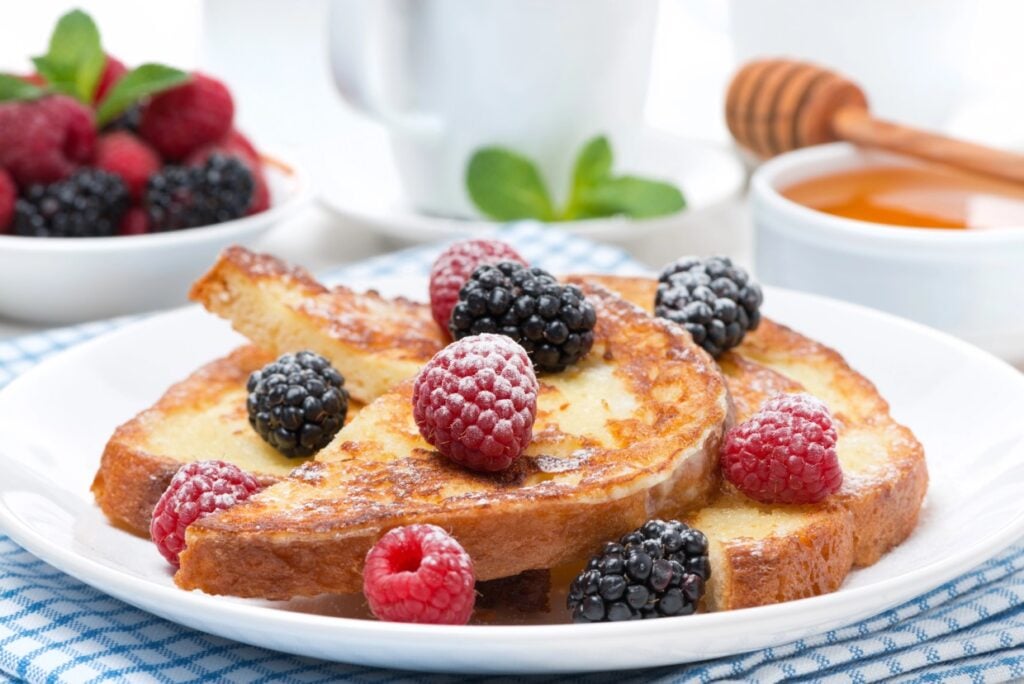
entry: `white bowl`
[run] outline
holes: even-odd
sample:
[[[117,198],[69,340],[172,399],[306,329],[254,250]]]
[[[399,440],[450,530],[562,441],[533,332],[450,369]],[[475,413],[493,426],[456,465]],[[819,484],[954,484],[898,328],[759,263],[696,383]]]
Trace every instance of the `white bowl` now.
[[[286,217],[294,213],[310,197],[309,184],[304,174],[290,163],[279,162],[277,156],[264,166],[271,196],[271,207],[263,212],[212,226],[165,233],[103,238],[60,239],[0,235],[0,317],[40,324],[62,324],[164,308],[185,303],[190,284],[212,264],[220,251],[228,245],[250,243]]]
[[[808,208],[783,197],[778,190],[810,177],[881,163],[913,166],[916,162],[903,157],[858,149],[843,142],[786,153],[762,165],[751,180],[751,200],[756,236],[755,261],[760,280],[768,284],[803,290],[868,305],[945,330],[1015,363],[1024,362],[1024,226],[956,231],[888,226],[839,217]],[[880,354],[885,341],[879,340]]]

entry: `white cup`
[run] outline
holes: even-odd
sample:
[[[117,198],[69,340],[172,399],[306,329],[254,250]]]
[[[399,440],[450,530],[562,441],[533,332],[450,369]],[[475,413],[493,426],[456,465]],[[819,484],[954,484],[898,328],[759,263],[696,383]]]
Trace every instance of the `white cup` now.
[[[336,0],[331,6],[330,29],[331,63],[338,88],[351,104],[387,126],[401,179],[412,204],[422,212],[452,216],[477,216],[465,188],[465,168],[474,151],[485,145],[503,145],[535,160],[555,199],[564,198],[575,154],[584,140],[599,132],[611,135],[641,123],[646,97],[657,0]]]

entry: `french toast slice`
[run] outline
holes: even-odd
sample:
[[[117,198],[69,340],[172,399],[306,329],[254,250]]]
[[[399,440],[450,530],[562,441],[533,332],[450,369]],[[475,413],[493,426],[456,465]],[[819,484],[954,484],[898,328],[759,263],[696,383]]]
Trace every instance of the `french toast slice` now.
[[[907,535],[913,527],[928,478],[920,448],[911,434],[888,419],[888,408],[868,382],[851,370],[837,353],[768,321],[720,361],[740,420],[752,414],[764,399],[777,391],[809,391],[827,401],[840,421],[840,453],[848,478],[840,495],[846,499],[816,506],[761,506],[729,490],[710,505],[689,513],[686,518],[710,537],[713,574],[707,599],[708,606],[719,609],[765,604],[827,592],[838,588],[853,565],[867,565]],[[362,297],[342,288],[330,292],[306,276],[269,286],[258,296],[266,298],[293,296],[295,287],[337,300],[324,308],[350,311],[353,317],[364,317],[356,326],[373,325],[375,307],[354,307],[350,298]],[[270,258],[240,253],[232,260],[250,263],[247,274],[234,281],[236,289],[249,290],[248,301],[258,310],[247,313],[254,320],[272,321],[273,316],[259,309],[266,304],[251,293],[258,288],[253,271],[273,280],[275,272],[299,273]],[[852,490],[847,454],[880,449],[894,464],[889,473],[879,472],[877,486]],[[652,280],[588,276],[585,280],[602,283],[648,311],[652,308],[655,286]],[[345,340],[339,341],[323,318],[297,315],[293,320],[307,327],[300,335],[317,340],[340,356],[345,353]],[[142,467],[124,471],[121,488],[144,490],[149,471]],[[386,357],[355,369],[354,373],[372,374],[375,368],[391,363]],[[245,372],[235,373],[235,387],[243,396],[238,402],[244,412]],[[178,393],[202,395],[207,389],[205,379]],[[849,441],[859,433],[845,430],[848,423],[864,428],[865,439]],[[358,353],[370,355],[390,345],[363,346]],[[846,417],[839,413],[844,402],[861,407]],[[231,306],[221,310],[233,316],[246,311],[247,307]],[[390,308],[388,301],[369,296],[377,307]],[[419,308],[428,319],[427,306],[405,303],[411,309]],[[166,443],[169,451],[181,451],[173,438]],[[262,334],[273,327],[269,324],[253,328]],[[861,442],[861,446],[851,451],[846,445]],[[224,558],[225,568],[236,561]],[[147,530],[149,506],[144,517]],[[172,459],[174,469],[181,463]]]
[[[211,269],[193,285],[189,296],[212,312],[231,321],[234,328],[273,356],[305,349],[311,350],[327,358],[346,379],[346,386],[351,398],[367,404],[403,380],[412,376],[448,342],[432,318],[429,308],[402,298],[388,299],[374,292],[358,293],[343,287],[327,289],[302,268],[290,266],[275,258],[235,246],[225,250]]]
[[[176,582],[185,589],[201,589],[209,593],[278,599],[309,595],[359,591],[364,555],[385,531],[399,525],[431,522],[448,528],[473,557],[477,578],[487,580],[557,565],[589,553],[597,545],[657,515],[675,515],[705,503],[718,488],[718,451],[730,408],[724,382],[712,359],[680,328],[650,316],[602,288],[585,283],[583,290],[597,312],[594,347],[585,359],[561,373],[542,376],[533,441],[513,470],[498,475],[476,473],[453,464],[423,442],[411,414],[411,379],[367,406],[312,462],[238,506],[206,516],[189,527]]]
[[[826,402],[836,422],[838,434],[837,452],[845,474],[841,490],[821,504],[802,506],[757,504],[725,483],[722,496],[709,506],[685,515],[685,519],[709,536],[712,573],[706,600],[712,609],[729,609],[773,603],[834,591],[852,568],[870,565],[913,532],[927,487],[928,477],[923,449],[910,430],[891,419],[889,407],[872,383],[851,368],[838,352],[767,319],[746,336],[742,344],[720,357],[719,364],[732,396],[737,423],[749,418],[774,393],[805,391]],[[599,283],[647,311],[653,311],[657,283],[651,279],[604,276],[580,276],[579,282]]]
[[[91,488],[98,505],[113,523],[133,533],[148,537],[153,508],[177,470],[185,463],[199,460],[218,459],[230,462],[251,473],[265,486],[276,482],[308,459],[286,458],[262,440],[249,424],[246,406],[246,383],[249,375],[275,358],[253,346],[244,346],[198,369],[187,378],[169,388],[156,403],[117,428],[106,445]],[[360,408],[360,402],[350,400],[347,420],[351,421]]]

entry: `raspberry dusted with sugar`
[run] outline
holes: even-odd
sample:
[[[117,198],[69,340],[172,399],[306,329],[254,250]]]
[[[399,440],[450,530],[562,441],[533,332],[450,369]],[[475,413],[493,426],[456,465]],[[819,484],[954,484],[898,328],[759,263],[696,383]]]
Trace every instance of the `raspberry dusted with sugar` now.
[[[151,524],[150,533],[161,554],[175,567],[179,566],[179,554],[185,547],[185,533],[187,527],[201,517],[218,510],[229,508],[246,499],[261,489],[260,484],[250,475],[232,464],[216,460],[188,463],[179,469],[172,479],[170,484],[155,506]]]
[[[455,243],[450,246],[437,257],[431,269],[429,290],[431,307],[433,318],[444,331],[448,332],[451,313],[459,298],[459,291],[478,266],[485,264],[493,264],[505,261],[510,261],[527,266],[527,262],[509,244],[491,240],[468,240]]]
[[[432,358],[415,379],[413,398],[414,418],[423,437],[440,452],[460,464],[478,471],[496,471],[505,469],[519,457],[531,441],[539,387],[530,359],[520,345],[506,336],[484,334],[464,338],[447,346]]]
[[[823,403],[808,394],[780,394],[765,402],[757,413],[748,420],[730,430],[726,437],[721,459],[724,476],[747,496],[764,503],[812,503],[820,501],[839,490],[843,480],[843,473],[836,452],[837,434],[829,411]]]
[[[418,524],[393,529],[383,536],[367,554],[363,575],[363,590],[373,614],[382,621],[442,624],[464,624],[468,622],[475,603],[475,580],[471,558],[457,541],[436,525]]]

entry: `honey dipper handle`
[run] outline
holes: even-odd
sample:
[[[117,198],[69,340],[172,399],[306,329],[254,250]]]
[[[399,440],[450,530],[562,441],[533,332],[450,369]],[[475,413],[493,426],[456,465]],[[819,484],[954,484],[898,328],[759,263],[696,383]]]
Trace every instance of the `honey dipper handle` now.
[[[1024,184],[1024,155],[995,149],[980,145],[957,140],[940,135],[873,118],[865,109],[854,107],[843,107],[832,116],[832,127],[838,138],[864,146],[878,148],[948,165]]]

